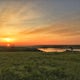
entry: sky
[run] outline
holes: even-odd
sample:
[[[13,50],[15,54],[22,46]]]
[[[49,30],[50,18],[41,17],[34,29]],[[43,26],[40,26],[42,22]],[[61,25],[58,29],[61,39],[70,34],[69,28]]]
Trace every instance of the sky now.
[[[30,45],[54,45],[63,44],[69,45],[67,44],[76,45],[74,44],[80,45],[80,0],[0,0],[0,45],[8,45],[10,44],[23,46]]]

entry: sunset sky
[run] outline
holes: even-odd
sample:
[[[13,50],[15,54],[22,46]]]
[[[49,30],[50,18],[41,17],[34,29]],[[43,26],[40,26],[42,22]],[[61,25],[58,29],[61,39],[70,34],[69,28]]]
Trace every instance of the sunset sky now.
[[[9,45],[9,44],[25,46],[28,45],[43,45],[66,44],[79,44],[80,46],[80,0],[0,0],[0,45]]]

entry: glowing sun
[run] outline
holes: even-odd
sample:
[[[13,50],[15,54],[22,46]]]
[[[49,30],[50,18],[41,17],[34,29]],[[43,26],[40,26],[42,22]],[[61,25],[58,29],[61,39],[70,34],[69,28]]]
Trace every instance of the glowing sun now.
[[[11,37],[2,37],[4,38],[0,38],[1,43],[3,43],[3,45],[9,47],[14,45],[12,44],[15,44],[16,39]]]
[[[11,45],[12,44],[7,44],[7,47],[10,47]]]
[[[15,40],[12,38],[4,38],[3,40],[6,42],[13,42]]]
[[[11,38],[6,37],[8,38],[3,38],[3,41],[8,43],[13,42],[14,42],[15,39]]]

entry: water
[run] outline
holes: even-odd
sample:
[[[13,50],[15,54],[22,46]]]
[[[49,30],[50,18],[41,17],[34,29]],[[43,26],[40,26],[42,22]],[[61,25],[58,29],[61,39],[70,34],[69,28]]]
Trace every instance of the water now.
[[[46,52],[62,52],[66,51],[66,49],[54,48],[39,48],[39,50]],[[75,49],[72,51],[80,51],[80,49]],[[69,50],[69,49],[68,48],[68,50]]]
[[[65,49],[53,48],[39,48],[39,50],[46,52],[61,52],[65,51]]]

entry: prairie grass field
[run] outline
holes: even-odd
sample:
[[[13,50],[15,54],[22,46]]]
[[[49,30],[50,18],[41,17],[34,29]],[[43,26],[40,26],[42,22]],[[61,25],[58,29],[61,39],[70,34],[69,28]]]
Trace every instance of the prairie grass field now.
[[[0,80],[80,80],[80,52],[46,52],[48,53],[44,52],[0,52]]]

